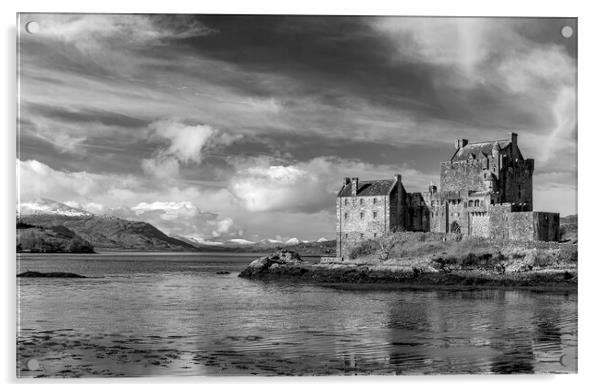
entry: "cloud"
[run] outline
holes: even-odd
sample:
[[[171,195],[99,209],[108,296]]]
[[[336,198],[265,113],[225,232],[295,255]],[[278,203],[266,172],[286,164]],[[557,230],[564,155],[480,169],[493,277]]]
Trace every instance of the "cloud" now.
[[[241,135],[234,135],[219,131],[211,126],[202,124],[190,125],[174,120],[162,120],[153,123],[150,127],[151,133],[150,137],[163,141],[167,141],[168,145],[157,150],[152,158],[142,159],[142,166],[145,172],[159,178],[168,179],[178,177],[180,164],[200,164],[208,150],[228,145],[239,139]]]
[[[233,219],[216,212],[209,212],[198,207],[201,202],[204,206],[226,211],[232,208],[232,195],[225,189],[203,190],[166,186],[153,189],[151,184],[129,176],[106,175],[83,172],[68,172],[55,170],[43,163],[33,160],[21,162],[17,160],[17,170],[19,201],[25,201],[46,198],[63,202],[70,206],[83,209],[96,214],[106,214],[113,215],[126,219],[145,221],[172,235],[194,235],[206,238],[236,236],[243,232],[235,223]]]
[[[190,237],[213,238],[229,237],[240,234],[241,230],[235,226],[232,218],[228,217],[221,217],[217,214],[203,211],[190,201],[172,202],[155,201],[150,203],[144,202],[137,204],[129,209],[135,214],[136,219],[143,220],[152,224],[171,235],[177,235]]]
[[[286,165],[282,164],[275,165],[265,158],[240,161],[236,164],[239,169],[234,177],[230,180],[229,187],[233,195],[237,197],[248,211],[256,212],[277,211],[314,213],[333,208],[336,194],[340,188],[344,177],[360,177],[360,179],[373,179],[392,178],[397,173],[406,173],[404,183],[410,190],[419,191],[426,187],[429,181],[435,178],[403,165],[377,165],[369,164],[356,160],[346,160],[334,157],[318,157],[305,162],[301,162]]]
[[[31,19],[39,20],[40,30],[36,35],[58,40],[75,45],[79,49],[87,53],[93,52],[105,46],[110,46],[130,44],[143,44],[168,39],[190,38],[196,36],[204,36],[216,33],[216,30],[204,25],[198,21],[188,18],[173,18],[169,24],[159,16],[139,15],[114,15],[90,14],[86,15],[68,14],[44,14],[42,18],[31,17]]]
[[[492,42],[496,37],[496,24],[484,18],[409,18],[386,17],[373,19],[371,24],[375,30],[383,34],[395,43],[399,52],[399,61],[423,62],[457,67],[466,74],[471,73],[478,64],[484,60],[489,52],[488,48],[493,47]]]
[[[40,198],[45,197],[59,201],[68,200],[72,200],[73,196],[85,197],[91,195],[103,193],[110,189],[114,189],[121,186],[125,188],[129,188],[129,180],[126,178],[108,178],[104,176],[92,173],[82,172],[63,172],[54,170],[44,163],[34,160],[21,161],[17,160],[17,177],[19,185],[18,190],[19,194],[25,198]]]
[[[83,203],[78,202],[74,201],[65,201],[64,204],[74,208],[82,209],[93,214],[104,214],[106,210],[104,206],[98,203],[91,202]]]
[[[152,158],[142,160],[142,167],[144,171],[148,174],[160,179],[176,179],[179,175],[179,163],[177,159],[173,157],[167,156],[163,154],[159,154]]]
[[[285,210],[294,211],[303,210],[309,211],[321,208],[323,199],[329,195],[317,175],[299,167],[278,165],[259,165],[242,170],[231,182],[230,186],[233,194],[241,200],[249,211],[264,211]]]
[[[169,141],[169,145],[166,149],[162,150],[162,154],[170,155],[176,158],[181,162],[186,163],[190,162],[199,164],[201,162],[203,149],[208,145],[212,136],[216,135],[218,131],[210,126],[206,125],[189,125],[179,122],[171,120],[163,120],[155,123],[151,125],[154,135],[161,138]]]

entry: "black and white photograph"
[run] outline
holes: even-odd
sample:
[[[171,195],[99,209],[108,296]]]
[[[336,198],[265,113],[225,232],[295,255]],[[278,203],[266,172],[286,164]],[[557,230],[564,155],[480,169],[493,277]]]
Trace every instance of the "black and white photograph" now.
[[[577,107],[578,17],[248,14],[44,13],[17,13],[16,229],[16,303],[16,379],[181,377],[352,376],[578,374],[578,312]]]

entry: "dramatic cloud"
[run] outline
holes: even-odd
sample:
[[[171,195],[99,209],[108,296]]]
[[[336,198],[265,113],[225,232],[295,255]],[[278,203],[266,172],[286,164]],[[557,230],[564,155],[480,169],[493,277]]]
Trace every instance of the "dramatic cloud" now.
[[[197,125],[191,126],[173,121],[162,121],[152,125],[156,136],[169,140],[169,145],[166,150],[162,151],[163,154],[172,155],[180,161],[185,163],[190,162],[200,163],[202,156],[202,149],[206,146],[213,135],[217,134],[218,131],[207,125]]]
[[[94,203],[181,233],[200,232],[206,238],[228,237],[243,229],[249,239],[284,237],[332,237],[334,196],[344,177],[385,178],[401,172],[407,189],[418,192],[439,179],[439,163],[451,157],[454,140],[461,137],[474,141],[498,139],[516,130],[523,155],[535,159],[535,206],[563,214],[576,213],[576,83],[577,61],[576,37],[565,39],[559,33],[562,26],[569,24],[577,34],[576,19],[540,18],[302,17],[247,15],[135,15],[27,14],[20,17],[20,28],[34,18],[40,25],[39,34],[20,34],[19,51],[19,148],[21,195],[74,202],[84,206]],[[194,216],[168,220],[174,214],[165,204],[136,215],[132,206],[191,202],[199,211],[179,205],[178,212],[194,211]],[[562,203],[559,194],[572,202]]]
[[[237,229],[232,218],[226,217],[220,218],[218,214],[202,211],[196,205],[189,201],[177,202],[163,202],[157,201],[150,203],[140,203],[130,209],[134,213],[137,220],[143,220],[152,224],[169,234],[195,238],[212,238],[229,237],[241,234],[241,230]]]
[[[246,208],[250,211],[286,210],[293,211],[305,210],[309,212],[322,208],[325,199],[329,199],[330,194],[317,175],[294,166],[280,166],[260,166],[252,167],[242,171],[232,180],[231,187],[234,194],[243,201]]]
[[[340,188],[344,177],[352,173],[362,179],[387,178],[393,178],[396,173],[404,173],[409,177],[404,181],[405,185],[418,191],[422,190],[418,184],[435,180],[436,176],[429,176],[416,170],[407,167],[388,165],[373,165],[364,163],[360,161],[344,160],[333,157],[319,157],[306,162],[301,162],[290,165],[272,165],[268,159],[256,159],[249,161],[244,161],[237,163],[241,168],[230,182],[230,188],[232,192],[243,204],[248,211],[260,212],[269,211],[278,211],[315,213],[320,211],[333,209],[336,194]]]
[[[162,141],[167,141],[168,145],[156,151],[152,158],[142,160],[142,167],[147,173],[163,179],[178,177],[180,164],[200,164],[204,157],[204,153],[209,149],[228,145],[241,137],[221,132],[207,125],[190,125],[172,120],[161,120],[150,125],[151,133],[150,138],[156,138]]]

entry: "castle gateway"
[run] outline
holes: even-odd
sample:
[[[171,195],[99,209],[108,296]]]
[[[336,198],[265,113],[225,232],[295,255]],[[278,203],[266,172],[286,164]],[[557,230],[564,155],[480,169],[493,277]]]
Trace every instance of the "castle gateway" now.
[[[428,192],[407,192],[402,183],[402,176],[398,174],[389,179],[371,180],[360,180],[356,178],[345,178],[344,183],[337,196],[337,257],[345,257],[356,242],[381,236],[393,231],[417,231],[462,234],[488,238],[521,240],[559,241],[559,213],[533,212],[533,183],[534,159],[525,159],[518,147],[517,133],[510,133],[508,139],[473,143],[461,138],[455,142],[455,151],[448,162],[441,162],[440,191],[433,185],[429,186]]]

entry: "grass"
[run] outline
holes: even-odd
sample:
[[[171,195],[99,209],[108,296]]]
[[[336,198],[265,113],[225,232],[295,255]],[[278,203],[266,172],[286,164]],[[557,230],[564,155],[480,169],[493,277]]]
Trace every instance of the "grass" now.
[[[413,260],[417,268],[429,266],[440,271],[447,271],[457,269],[471,269],[495,271],[503,273],[507,271],[529,271],[534,270],[564,268],[576,269],[578,253],[576,244],[548,242],[496,240],[492,239],[435,233],[409,232],[390,233],[386,236],[361,242],[351,249],[349,256],[351,260],[359,260],[372,264],[385,263],[389,265],[404,261]]]

